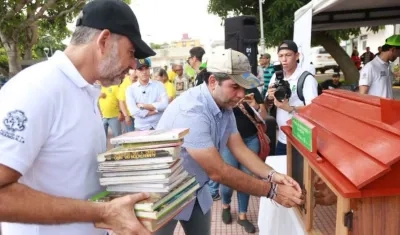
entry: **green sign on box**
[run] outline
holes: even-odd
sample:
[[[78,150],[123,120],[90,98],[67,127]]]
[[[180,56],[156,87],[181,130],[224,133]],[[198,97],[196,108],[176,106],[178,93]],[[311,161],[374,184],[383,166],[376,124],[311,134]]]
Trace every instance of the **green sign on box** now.
[[[316,136],[313,135],[317,134],[315,132],[315,126],[310,123],[304,119],[297,115],[294,115],[292,119],[292,133],[295,138],[306,148],[311,152],[315,152],[316,150],[316,144],[315,142]]]

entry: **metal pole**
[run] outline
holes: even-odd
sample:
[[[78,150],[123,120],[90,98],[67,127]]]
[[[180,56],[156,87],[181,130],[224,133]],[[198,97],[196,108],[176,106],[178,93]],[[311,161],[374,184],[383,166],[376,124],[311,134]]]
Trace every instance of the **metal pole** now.
[[[265,52],[265,45],[264,32],[263,19],[263,15],[262,4],[263,4],[265,0],[259,0],[259,4],[260,14],[259,12],[260,18],[260,28],[261,36],[260,40],[261,50],[261,54],[264,54]]]

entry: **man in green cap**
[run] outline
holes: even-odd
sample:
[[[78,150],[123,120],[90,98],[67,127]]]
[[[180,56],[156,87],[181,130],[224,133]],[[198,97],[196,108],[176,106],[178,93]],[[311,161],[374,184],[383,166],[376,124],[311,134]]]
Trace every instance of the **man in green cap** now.
[[[393,93],[392,86],[394,74],[390,68],[390,63],[396,60],[400,55],[400,35],[394,35],[388,38],[387,38],[385,43],[382,47],[382,51],[379,56],[377,56],[369,63],[364,66],[360,72],[359,86],[359,90],[361,94],[365,94],[377,96],[385,98],[393,99]]]

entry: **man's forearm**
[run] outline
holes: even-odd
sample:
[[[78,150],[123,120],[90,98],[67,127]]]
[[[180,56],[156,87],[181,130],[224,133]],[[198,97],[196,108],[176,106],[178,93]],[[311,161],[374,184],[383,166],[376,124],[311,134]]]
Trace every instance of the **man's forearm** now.
[[[119,103],[120,109],[123,114],[125,117],[128,116],[129,116],[127,108],[125,101],[119,101]]]
[[[78,222],[101,222],[105,211],[104,203],[97,203],[86,201],[52,196],[32,189],[24,185],[18,183],[14,183],[0,189],[0,221],[7,222],[32,223],[41,224],[60,224]]]
[[[153,105],[151,104],[143,104],[143,108],[149,111],[155,111],[156,109],[157,108]]]
[[[212,180],[216,181],[238,191],[242,192],[247,193],[254,196],[266,196],[270,189],[270,183],[264,181],[251,176],[225,163],[221,170],[217,176],[212,178]]]
[[[254,174],[262,178],[267,178],[268,174],[274,169],[270,167],[270,166],[261,161],[261,159],[252,151],[248,148],[243,148],[240,155],[236,156],[235,156],[238,161]]]

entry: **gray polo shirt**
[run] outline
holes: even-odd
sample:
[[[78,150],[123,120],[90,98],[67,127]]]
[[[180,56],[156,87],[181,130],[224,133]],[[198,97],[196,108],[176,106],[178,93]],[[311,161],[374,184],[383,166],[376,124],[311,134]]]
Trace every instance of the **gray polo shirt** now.
[[[199,86],[190,89],[183,93],[170,104],[165,111],[158,124],[157,129],[180,128],[190,128],[189,134],[185,136],[181,152],[181,156],[185,170],[190,174],[195,176],[201,187],[197,193],[197,199],[203,212],[206,213],[211,209],[213,201],[206,184],[210,178],[204,170],[188,153],[186,148],[201,149],[215,147],[219,150],[226,146],[228,139],[230,135],[237,132],[236,121],[232,110],[221,110],[214,101],[208,89],[207,85],[204,83]],[[190,203],[175,219],[180,220],[189,220],[193,210],[194,202]]]

